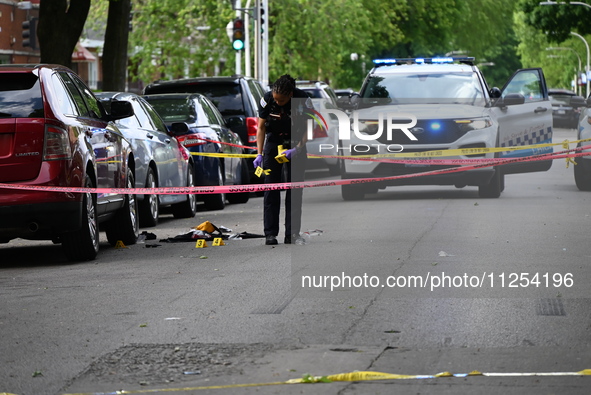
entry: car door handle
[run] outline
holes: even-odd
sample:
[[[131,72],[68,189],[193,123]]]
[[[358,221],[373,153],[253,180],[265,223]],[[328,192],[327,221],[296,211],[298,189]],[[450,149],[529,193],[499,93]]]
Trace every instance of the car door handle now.
[[[548,109],[544,107],[539,107],[535,109],[534,112],[537,113],[546,112]]]
[[[146,135],[147,138],[152,139],[153,139],[154,136],[152,134],[148,133]]]
[[[164,141],[168,144],[170,144],[171,140],[169,139],[165,139]]]

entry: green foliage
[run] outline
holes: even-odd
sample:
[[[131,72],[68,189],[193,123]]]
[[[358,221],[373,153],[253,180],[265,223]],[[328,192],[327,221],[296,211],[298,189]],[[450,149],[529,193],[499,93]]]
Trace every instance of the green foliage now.
[[[518,41],[513,29],[513,13],[517,4],[512,0],[274,0],[269,2],[269,83],[286,72],[297,78],[324,80],[336,88],[345,87],[359,88],[374,59],[380,57],[405,57],[442,55],[454,51],[462,51],[477,58],[477,62],[494,62],[495,66],[482,67],[491,85],[501,85],[520,64],[516,52]],[[154,80],[217,74],[230,75],[234,73],[235,50],[231,49],[225,26],[236,16],[231,6],[232,1],[206,0],[133,0],[133,29],[130,35],[130,75],[146,83]],[[94,0],[89,21],[97,22],[105,15],[109,0]]]
[[[564,88],[571,89],[571,83],[579,66],[579,57],[581,61],[581,68],[584,69],[586,64],[587,49],[583,40],[571,34],[571,32],[582,34],[591,33],[591,28],[582,21],[591,16],[591,11],[588,7],[577,5],[558,5],[540,6],[539,1],[521,0],[518,5],[518,11],[515,15],[515,30],[519,40],[518,53],[522,60],[524,67],[543,67],[548,87]],[[546,50],[551,47],[568,48],[560,50]],[[584,37],[589,42],[590,36]]]

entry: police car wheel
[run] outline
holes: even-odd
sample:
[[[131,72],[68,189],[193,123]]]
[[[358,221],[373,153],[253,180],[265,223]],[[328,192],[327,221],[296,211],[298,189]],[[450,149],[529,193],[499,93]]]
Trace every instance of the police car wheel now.
[[[581,191],[591,191],[591,174],[585,170],[584,164],[582,159],[576,156],[575,161],[576,165],[574,167],[574,173],[575,181],[577,188]]]
[[[496,198],[500,197],[501,193],[504,188],[504,176],[501,172],[497,167],[493,176],[488,184],[484,185],[478,187],[478,191],[479,197],[484,198]]]

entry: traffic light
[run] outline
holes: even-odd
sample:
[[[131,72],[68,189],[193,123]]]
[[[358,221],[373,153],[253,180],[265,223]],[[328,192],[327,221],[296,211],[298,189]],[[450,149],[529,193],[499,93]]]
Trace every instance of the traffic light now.
[[[23,41],[22,43],[23,47],[30,47],[33,49],[37,49],[36,40],[36,18],[32,18],[22,22],[22,35]]]
[[[263,6],[262,1],[260,5],[259,16],[260,29],[261,35],[264,31],[265,20],[264,18],[265,10]]]
[[[232,45],[235,50],[239,51],[243,49],[245,45],[244,43],[245,33],[244,26],[244,22],[241,18],[236,18],[233,22],[233,26]]]

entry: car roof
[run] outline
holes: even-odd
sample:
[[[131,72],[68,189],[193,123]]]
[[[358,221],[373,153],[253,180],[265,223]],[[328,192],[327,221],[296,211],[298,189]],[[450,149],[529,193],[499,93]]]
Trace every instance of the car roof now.
[[[240,79],[253,79],[252,77],[248,77],[241,75],[233,75],[231,76],[215,76],[201,77],[187,78],[171,80],[160,80],[152,82],[147,86],[172,85],[185,85],[189,84],[210,83],[231,83],[238,84]]]
[[[171,98],[169,99],[178,98],[194,99],[199,98],[205,98],[205,96],[199,93],[156,93],[152,94],[149,94],[141,96],[147,99],[150,98]]]
[[[34,70],[42,68],[53,69],[60,69],[64,70],[73,71],[65,66],[57,64],[0,64],[0,72],[31,72]]]

